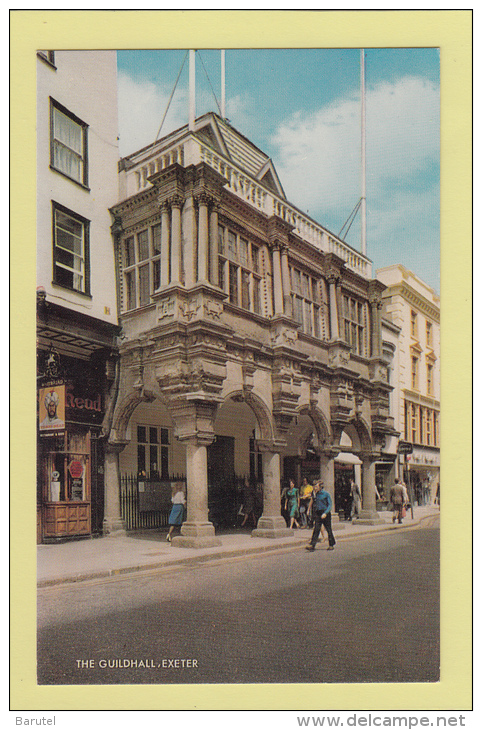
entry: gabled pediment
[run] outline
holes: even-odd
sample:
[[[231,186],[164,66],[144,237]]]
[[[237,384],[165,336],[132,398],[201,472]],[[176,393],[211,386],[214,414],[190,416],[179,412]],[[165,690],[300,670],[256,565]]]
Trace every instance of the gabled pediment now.
[[[207,118],[203,117],[197,120],[195,128],[196,135],[199,137],[211,147],[226,157],[230,158],[230,154],[215,118],[213,115]]]
[[[284,191],[277,174],[271,159],[268,159],[266,163],[261,168],[257,174],[256,179],[277,195],[286,199]]]

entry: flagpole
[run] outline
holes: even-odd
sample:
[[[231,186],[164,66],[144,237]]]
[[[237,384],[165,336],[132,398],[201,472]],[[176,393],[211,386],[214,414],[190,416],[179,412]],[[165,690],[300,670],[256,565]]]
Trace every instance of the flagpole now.
[[[190,50],[189,55],[189,131],[194,131],[195,123],[195,50]]]
[[[225,50],[221,50],[221,114],[223,119],[227,118],[226,117],[226,105],[225,72]]]
[[[361,251],[363,255],[367,255],[367,232],[366,209],[366,111],[365,88],[365,56],[364,49],[360,50],[360,68],[361,90]]]

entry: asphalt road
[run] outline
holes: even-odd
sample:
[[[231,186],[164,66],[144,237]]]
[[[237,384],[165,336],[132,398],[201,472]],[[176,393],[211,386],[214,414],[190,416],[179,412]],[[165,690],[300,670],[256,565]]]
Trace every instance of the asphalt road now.
[[[379,682],[436,682],[439,677],[439,537],[438,520],[433,520],[428,526],[379,534],[340,542],[332,553],[321,547],[312,554],[302,549],[226,560],[192,567],[178,567],[163,571],[40,589],[38,608],[38,684],[280,683]]]

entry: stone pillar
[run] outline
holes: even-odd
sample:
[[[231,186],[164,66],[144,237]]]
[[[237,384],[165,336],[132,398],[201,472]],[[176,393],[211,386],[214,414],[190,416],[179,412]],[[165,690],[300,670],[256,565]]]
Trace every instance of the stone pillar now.
[[[290,537],[294,535],[293,531],[287,528],[284,518],[281,515],[280,490],[280,456],[278,452],[272,451],[262,451],[263,473],[263,513],[259,519],[257,528],[251,532],[253,537],[265,537],[269,538]]]
[[[273,250],[273,279],[274,301],[274,315],[283,314],[283,293],[282,276],[281,265],[280,248],[276,244]]]
[[[218,265],[219,247],[218,218],[218,212],[215,204],[213,204],[210,215],[209,247],[210,249],[210,273],[209,280],[213,285],[218,286],[219,284]]]
[[[283,246],[281,250],[281,268],[283,292],[283,304],[285,316],[292,317],[292,309],[291,286],[290,274],[289,270],[288,251],[287,247]]]
[[[183,224],[182,249],[184,277],[184,283],[187,288],[193,286],[196,280],[197,272],[197,231],[195,209],[194,198],[191,196],[186,199],[182,216]]]
[[[333,453],[322,453],[320,456],[320,478],[326,490],[330,494],[332,501],[332,523],[339,523],[339,517],[335,510],[335,463],[334,459],[338,452],[334,451]]]
[[[330,324],[330,339],[333,340],[339,339],[340,335],[339,330],[338,301],[337,296],[337,285],[338,277],[335,275],[330,275],[328,279],[329,285],[329,302]]]
[[[376,509],[375,474],[375,464],[376,458],[372,455],[362,455],[359,456],[362,458],[362,483],[361,487],[362,493],[362,508],[358,522],[358,524],[376,524],[380,521],[380,517]]]
[[[127,442],[122,442],[118,443],[107,443],[105,450],[104,463],[104,477],[105,481],[104,500],[104,509],[103,532],[104,536],[124,536],[126,533],[126,526],[124,521],[121,516],[120,505],[120,483],[119,454],[124,448]]]
[[[171,283],[181,283],[181,209],[183,204],[183,200],[177,196],[171,200],[171,258],[170,273]]]
[[[208,494],[207,471],[207,446],[211,441],[194,437],[186,440],[186,469],[187,491],[187,519],[181,527],[181,535],[174,538],[171,544],[175,547],[204,548],[218,546],[223,543],[215,535],[214,525],[208,520]]]
[[[209,247],[209,221],[208,217],[209,211],[208,206],[209,200],[206,195],[200,195],[198,200],[199,210],[198,247],[197,245],[198,273],[198,281],[207,282],[209,269],[209,258],[210,254]]]
[[[169,240],[169,224],[170,212],[168,204],[164,204],[162,207],[161,216],[161,280],[160,282],[161,286],[167,286],[170,281],[170,263]]]
[[[370,300],[371,312],[371,321],[372,325],[371,330],[371,357],[381,357],[381,332],[380,311],[382,304],[380,296],[375,296]]]

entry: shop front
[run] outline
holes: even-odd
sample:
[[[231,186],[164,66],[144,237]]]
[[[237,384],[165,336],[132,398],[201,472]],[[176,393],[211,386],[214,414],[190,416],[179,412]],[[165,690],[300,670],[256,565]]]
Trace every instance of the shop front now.
[[[103,498],[103,460],[101,444],[98,439],[104,414],[102,394],[91,387],[88,381],[76,381],[55,380],[42,384],[38,391],[38,542],[46,542],[90,535],[102,522]]]
[[[403,468],[404,481],[408,488],[414,502],[420,506],[424,506],[433,504],[439,487],[440,479],[440,457],[439,450],[434,448],[420,447],[414,446],[412,454],[406,456],[404,461]]]

